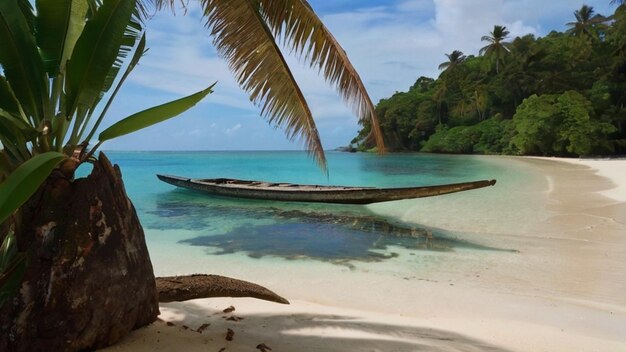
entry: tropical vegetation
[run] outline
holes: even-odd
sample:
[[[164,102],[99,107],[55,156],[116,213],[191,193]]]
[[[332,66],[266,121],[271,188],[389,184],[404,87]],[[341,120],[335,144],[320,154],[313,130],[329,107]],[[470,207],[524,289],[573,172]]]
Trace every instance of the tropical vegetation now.
[[[3,1],[0,6],[0,60],[4,73],[0,78],[0,142],[3,147],[0,154],[0,223],[4,223],[37,189],[59,163],[62,172],[70,178],[81,163],[88,161],[103,142],[135,131],[180,114],[194,105],[212,91],[210,87],[190,96],[136,113],[113,124],[98,134],[98,142],[90,147],[90,140],[96,134],[121,86],[138,63],[145,50],[146,39],[143,27],[144,8],[134,1],[113,0],[101,2],[40,0],[35,2],[36,12],[29,1]],[[17,271],[25,257],[17,255],[11,232],[4,239],[0,255],[1,285],[6,280],[16,281],[10,274]],[[0,305],[6,296],[3,290],[0,296]]]
[[[399,92],[379,102],[376,107],[387,146],[393,150],[450,153],[517,154],[566,156],[626,154],[626,6],[623,1],[613,1],[618,6],[611,16],[596,14],[593,7],[585,5],[574,12],[565,32],[553,31],[543,37],[529,35],[510,39],[506,27],[497,25],[482,40],[488,44],[481,49],[478,56],[466,56],[458,50],[453,51],[439,67],[442,71],[437,80],[421,76],[407,92]],[[369,126],[367,122],[352,143],[362,150],[368,150],[372,145],[362,139],[369,134]]]
[[[173,0],[5,0],[0,3],[0,121],[0,288],[0,306],[15,293],[32,253],[38,253],[31,240],[23,241],[13,224],[28,223],[20,207],[36,193],[53,172],[71,183],[78,165],[95,161],[94,154],[104,142],[176,116],[192,107],[212,91],[212,86],[186,97],[133,114],[103,129],[109,108],[146,50],[145,22],[150,8],[173,8],[180,2]],[[335,86],[361,119],[368,119],[372,132],[367,138],[384,150],[374,107],[358,75],[341,47],[305,0],[202,0],[204,15],[219,54],[226,59],[237,80],[270,123],[285,130],[290,139],[301,137],[311,154],[325,171],[325,157],[310,109],[277,43],[281,39],[287,48],[319,70],[331,85]],[[123,333],[115,332],[116,339]]]

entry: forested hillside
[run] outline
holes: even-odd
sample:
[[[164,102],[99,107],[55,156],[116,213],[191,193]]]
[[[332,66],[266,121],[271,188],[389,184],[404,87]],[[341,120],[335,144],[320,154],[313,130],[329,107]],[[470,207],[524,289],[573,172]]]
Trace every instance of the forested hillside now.
[[[591,6],[585,6],[575,11],[565,33],[554,31],[540,38],[531,35],[511,39],[506,27],[497,25],[481,39],[485,45],[476,56],[453,51],[439,67],[442,72],[437,80],[421,76],[407,92],[400,92],[378,102],[377,109],[386,143],[391,150],[454,153],[513,154],[570,156],[626,154],[626,5],[623,0],[613,0],[619,6],[611,16],[596,14]],[[368,138],[370,127],[366,123],[352,144],[362,151],[372,147]]]

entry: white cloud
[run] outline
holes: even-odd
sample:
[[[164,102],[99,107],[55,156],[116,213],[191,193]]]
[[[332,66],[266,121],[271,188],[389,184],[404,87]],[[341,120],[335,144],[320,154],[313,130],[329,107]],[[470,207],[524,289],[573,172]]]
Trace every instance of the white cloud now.
[[[242,124],[239,123],[231,127],[226,129],[225,132],[228,135],[232,135],[236,132],[242,128]]]

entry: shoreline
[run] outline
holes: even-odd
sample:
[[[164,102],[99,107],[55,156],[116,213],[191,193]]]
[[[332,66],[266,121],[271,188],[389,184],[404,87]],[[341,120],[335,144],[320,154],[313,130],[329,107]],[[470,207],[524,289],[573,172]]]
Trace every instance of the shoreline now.
[[[626,158],[572,158],[550,157],[530,157],[535,159],[550,160],[568,163],[576,165],[583,165],[593,169],[598,176],[608,179],[613,183],[613,187],[603,191],[600,191],[599,193],[618,202],[626,202],[626,182],[624,182],[623,178],[626,174],[623,166],[618,165],[626,163]]]
[[[619,274],[625,272],[626,241],[624,237],[626,205],[621,199],[626,182],[616,177],[617,173],[626,174],[626,160],[608,161],[531,158],[510,158],[536,170],[552,181],[552,187],[546,186],[546,219],[540,219],[521,234],[482,234],[479,240],[500,245],[504,243],[519,249],[519,253],[479,253],[462,250],[455,253],[454,262],[444,255],[428,252],[425,267],[398,272],[392,263],[360,264],[355,270],[324,263],[312,269],[296,264],[279,272],[279,265],[246,272],[233,266],[228,273],[219,273],[253,281],[283,295],[293,303],[289,307],[249,299],[221,298],[162,304],[161,321],[135,332],[108,351],[201,350],[250,351],[263,342],[275,351],[386,351],[412,351],[419,348],[437,351],[596,351],[617,351],[626,349],[626,314],[624,293],[626,280]],[[236,332],[232,342],[224,340],[228,328]],[[220,311],[232,304],[237,309],[231,315]],[[202,324],[212,324],[201,333],[195,332]],[[225,320],[232,315],[245,319],[238,321]],[[234,258],[231,266],[245,258]]]

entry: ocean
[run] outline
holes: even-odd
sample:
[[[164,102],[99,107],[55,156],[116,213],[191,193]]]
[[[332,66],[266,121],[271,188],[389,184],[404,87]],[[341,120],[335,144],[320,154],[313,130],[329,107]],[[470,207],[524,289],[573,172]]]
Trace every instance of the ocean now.
[[[517,159],[504,157],[416,154],[380,154],[327,152],[329,175],[323,172],[305,152],[293,151],[228,152],[106,152],[111,161],[120,165],[128,194],[135,206],[146,234],[146,238],[157,275],[233,272],[238,273],[261,268],[268,271],[293,269],[303,265],[317,267],[337,266],[351,270],[385,268],[391,263],[409,268],[416,263],[426,269],[432,260],[452,260],[461,253],[515,253],[517,249],[491,239],[498,235],[507,236],[528,233],[536,219],[546,217],[545,198],[550,186],[545,178]],[[212,197],[202,193],[177,188],[159,181],[155,174],[169,174],[195,178],[224,177],[282,182],[337,185],[389,187],[442,184],[495,178],[499,182],[493,187],[437,197],[381,203],[363,206],[279,202]]]

